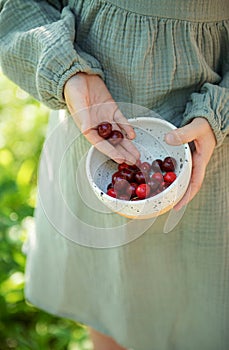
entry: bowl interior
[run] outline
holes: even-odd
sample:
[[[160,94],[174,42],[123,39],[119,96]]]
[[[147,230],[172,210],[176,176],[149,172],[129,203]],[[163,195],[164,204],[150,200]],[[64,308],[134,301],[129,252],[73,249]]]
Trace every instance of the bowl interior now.
[[[146,161],[150,163],[154,160],[158,158],[163,160],[167,155],[175,158],[177,162],[176,172],[177,176],[181,173],[185,162],[187,161],[187,155],[188,145],[174,146],[168,145],[164,140],[165,134],[175,128],[173,125],[160,119],[154,118],[138,118],[134,119],[130,119],[129,121],[135,129],[136,137],[133,142],[141,153],[141,161]],[[112,174],[117,171],[118,165],[113,161],[93,147],[90,151],[91,151],[89,166],[90,177],[93,182],[101,191],[106,193],[108,184],[111,183]]]

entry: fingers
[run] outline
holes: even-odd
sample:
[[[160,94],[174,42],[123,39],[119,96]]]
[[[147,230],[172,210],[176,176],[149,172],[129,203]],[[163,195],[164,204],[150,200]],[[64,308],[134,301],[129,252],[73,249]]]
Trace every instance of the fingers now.
[[[205,118],[199,117],[194,119],[191,123],[181,128],[172,131],[165,135],[165,140],[168,144],[175,145],[179,145],[185,143],[189,143],[193,141],[194,146],[194,150],[192,153],[192,161],[193,165],[191,178],[189,186],[185,194],[181,200],[174,208],[175,210],[179,210],[185,205],[193,199],[200,189],[202,185],[205,175],[207,165],[211,157],[215,147],[216,142],[215,137],[208,122]]]
[[[128,153],[128,154],[132,156],[134,161],[130,161],[132,160],[127,157],[126,160],[131,162],[131,163],[135,164],[137,160],[139,160],[141,155],[140,154],[140,153],[134,144],[129,140],[124,137],[124,138],[121,143],[122,148],[124,148]]]
[[[191,122],[183,127],[176,129],[170,132],[165,135],[165,140],[168,144],[173,145],[180,145],[186,143],[188,143],[204,135],[209,128],[210,128],[209,124],[205,118],[200,117],[196,118]]]
[[[69,79],[65,85],[64,92],[65,99],[69,110],[76,124],[88,141],[96,147],[100,151],[118,163],[126,162],[129,164],[135,164],[140,157],[139,153],[135,146],[129,141],[135,138],[135,132],[132,126],[128,122],[119,109],[118,106],[113,99],[104,83],[98,76],[93,76],[80,73]],[[105,121],[111,123],[114,130],[119,130],[123,132],[124,138],[119,145],[114,147],[108,140],[105,140],[98,135],[97,128],[98,124]]]
[[[205,160],[202,154],[198,154],[196,151],[193,155],[193,163],[191,180],[187,190],[185,194],[181,200],[174,208],[176,210],[180,210],[183,206],[188,204],[195,196],[199,191],[202,185],[205,176],[206,166]]]
[[[140,155],[138,151],[134,145],[128,140],[124,138],[120,144],[116,146],[116,150],[120,152],[125,158],[125,163],[130,164],[135,164],[140,157]]]
[[[98,123],[101,122],[101,115],[114,115],[114,111],[107,110],[109,104],[101,104],[99,108],[95,108],[99,106],[84,108],[74,114],[73,117],[77,125],[80,129],[89,142],[94,145],[97,149],[118,163],[125,162],[129,164],[135,164],[140,157],[139,151],[130,140],[125,137],[133,137],[132,128],[128,123],[125,117],[124,118],[117,108],[115,112],[117,122],[122,121],[122,124],[113,121],[113,129],[121,130],[122,132],[125,126],[124,134],[125,132],[124,138],[119,145],[114,147],[106,140],[105,140],[98,135],[97,128]],[[114,107],[114,103],[111,103],[112,107]],[[127,131],[129,133],[126,135]]]
[[[99,151],[103,153],[116,162],[119,163],[125,162],[129,164],[135,164],[136,162],[140,157],[139,151],[135,147],[130,140],[124,138],[121,142],[121,143],[114,147],[114,146],[109,143],[109,141],[105,140],[98,135],[97,130],[92,129],[88,132],[84,133],[84,135],[90,143],[94,145]]]
[[[129,138],[131,140],[135,138],[136,136],[135,132],[131,125],[128,122],[128,121],[123,115],[119,109],[117,109],[114,114],[114,120],[121,129],[125,131],[127,138]]]
[[[122,153],[117,149],[111,145],[105,140],[102,141],[95,144],[94,145],[99,151],[106,155],[111,159],[115,161],[116,163],[120,164],[124,162],[125,162],[126,158],[124,154]]]
[[[90,143],[96,147],[99,151],[106,155],[113,160],[118,163],[121,163],[125,161],[125,157],[124,155],[120,153],[120,151],[113,146],[106,140],[102,138],[98,135],[97,130],[95,130],[91,129],[90,132],[88,132],[85,134],[84,135]]]

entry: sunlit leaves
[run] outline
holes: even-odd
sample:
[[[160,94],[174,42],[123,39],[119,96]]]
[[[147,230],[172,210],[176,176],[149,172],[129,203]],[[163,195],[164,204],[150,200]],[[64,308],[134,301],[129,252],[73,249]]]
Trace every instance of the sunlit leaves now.
[[[55,317],[34,307],[24,299],[24,273],[26,257],[22,252],[22,247],[24,252],[29,248],[27,243],[28,233],[34,231],[34,224],[33,213],[36,202],[37,186],[37,171],[40,154],[46,131],[48,118],[48,110],[23,91],[10,82],[0,73],[0,350],[14,349],[19,350],[92,350],[92,345],[88,338],[85,328],[72,321]]]

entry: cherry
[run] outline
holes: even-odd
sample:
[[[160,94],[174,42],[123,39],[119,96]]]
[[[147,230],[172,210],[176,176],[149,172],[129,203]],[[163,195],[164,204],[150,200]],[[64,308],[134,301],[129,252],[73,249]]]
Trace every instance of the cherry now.
[[[156,178],[153,178],[149,179],[148,183],[149,187],[150,185],[151,191],[155,191],[159,186],[160,184],[160,180],[159,182]]]
[[[143,171],[139,171],[135,173],[134,177],[135,181],[139,184],[143,184],[143,183],[147,182],[148,178],[148,174],[141,172]]]
[[[119,130],[113,130],[110,134],[108,139],[110,143],[114,146],[118,145],[122,140],[124,136],[123,135]]]
[[[156,172],[160,172],[162,170],[162,166],[163,162],[161,159],[157,159],[153,161],[151,166],[152,170]]]
[[[141,159],[137,160],[135,164],[131,165],[129,165],[129,169],[134,170],[132,171],[136,172],[140,171],[141,165],[142,164],[140,160]]]
[[[131,166],[127,164],[125,162],[118,165],[118,170],[121,171],[123,171],[121,170],[128,168],[126,169],[131,169]]]
[[[118,171],[116,172],[112,175],[112,184],[114,184],[117,180],[118,179],[124,179],[125,177]]]
[[[130,182],[131,196],[131,197],[135,197],[136,195],[136,190],[138,186],[138,184],[133,182],[131,184]]]
[[[168,156],[168,157],[165,158],[162,164],[162,170],[166,172],[173,172],[175,170],[176,164],[176,160],[173,158]]]
[[[165,157],[163,161],[160,159],[155,159],[151,165],[146,161],[142,163],[140,159],[134,165],[130,165],[124,162],[118,165],[118,170],[112,176],[112,182],[107,187],[107,194],[115,198],[122,200],[132,200],[130,201],[142,200],[149,197],[152,197],[160,193],[170,186],[172,182],[176,180],[176,175],[174,171],[165,171],[166,168],[171,169],[175,169],[176,165],[176,161],[174,158],[167,156],[169,157]],[[151,170],[155,172],[151,176]]]
[[[149,197],[151,190],[149,185],[147,184],[141,184],[137,187],[136,191],[136,195],[141,199],[144,199],[148,197]]]
[[[154,179],[158,180],[159,182],[163,182],[164,178],[163,180],[163,176],[161,172],[157,172],[153,174],[151,178]]]
[[[108,122],[104,122],[100,123],[97,127],[98,134],[103,138],[106,139],[110,137],[112,130],[112,124]]]
[[[159,189],[162,191],[163,191],[171,185],[171,183],[169,182],[165,182],[163,181],[160,185]]]
[[[139,170],[140,168],[142,163],[140,159],[138,159],[135,164],[135,165]]]
[[[151,168],[151,165],[147,162],[143,162],[140,167],[141,171],[144,172],[150,172]]]
[[[117,194],[114,189],[115,188],[111,188],[107,191],[107,195],[108,195],[114,198],[117,198]]]
[[[129,182],[133,182],[134,178],[134,173],[131,169],[125,168],[123,168],[120,172],[121,175]]]
[[[113,184],[111,183],[109,183],[107,187],[107,191],[111,188],[113,188]]]
[[[133,165],[129,165],[129,169],[130,169],[135,172],[139,171],[140,170],[138,166],[135,164]]]
[[[167,172],[164,176],[164,181],[170,183],[174,182],[176,179],[176,174],[173,172]]]

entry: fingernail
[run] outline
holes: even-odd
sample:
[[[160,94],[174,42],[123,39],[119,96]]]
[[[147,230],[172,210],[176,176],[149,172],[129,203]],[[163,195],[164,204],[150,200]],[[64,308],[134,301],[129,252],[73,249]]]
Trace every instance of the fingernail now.
[[[129,135],[129,139],[131,139],[131,140],[135,138],[136,134],[135,136],[135,132],[130,132]]]
[[[175,137],[172,133],[167,133],[165,136],[165,140],[168,144],[172,144],[176,142],[177,141]]]

